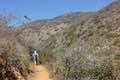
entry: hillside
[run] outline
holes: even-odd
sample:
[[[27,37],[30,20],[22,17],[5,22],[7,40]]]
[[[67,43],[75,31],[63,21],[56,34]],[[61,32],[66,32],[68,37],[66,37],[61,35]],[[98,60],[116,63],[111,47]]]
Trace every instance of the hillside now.
[[[28,47],[36,48],[40,48],[41,47],[41,43],[46,40],[53,35],[54,35],[59,32],[63,30],[68,27],[70,27],[70,25],[75,23],[76,24],[86,19],[92,15],[94,14],[92,13],[80,13],[76,12],[78,13],[72,13],[65,16],[56,17],[56,18],[48,20],[40,20],[34,21],[28,24],[27,24],[21,28],[18,29],[17,27],[16,32],[17,32],[16,34],[20,41],[21,39],[21,42],[25,42],[22,44],[24,44]]]
[[[16,72],[22,77],[20,78],[26,77],[29,73],[29,65],[31,64],[30,55],[32,50],[33,52],[33,49],[37,49],[39,51],[39,55],[40,61],[46,66],[45,70],[44,67],[40,65],[36,68],[31,68],[34,69],[41,70],[37,68],[39,67],[43,67],[41,69],[44,70],[47,75],[47,79],[49,79],[49,75],[50,74],[50,78],[54,80],[120,80],[120,26],[120,2],[119,0],[114,2],[102,9],[97,12],[92,13],[90,12],[86,13],[80,12],[71,13],[56,17],[52,19],[42,20],[38,20],[22,25],[21,26],[14,29],[9,28],[7,25],[2,22],[0,22],[0,80],[23,80],[21,79],[16,79],[18,78],[15,72]],[[37,78],[43,75],[40,71],[34,73],[38,75],[33,75]],[[47,72],[46,68],[48,68],[50,72],[48,75],[48,71]],[[34,77],[30,75],[30,79],[33,79]],[[9,73],[11,74],[6,74]]]
[[[119,10],[120,12],[119,6],[120,8],[120,3],[119,1],[111,4],[103,9],[99,11],[95,14],[86,20],[83,21],[76,25],[71,25],[71,27],[67,28],[53,36],[43,43],[45,45],[43,49],[43,54],[45,54],[45,58],[47,54],[48,55],[46,59],[51,62],[50,58],[54,59],[55,60],[51,60],[55,63],[54,65],[52,64],[53,69],[54,69],[58,70],[54,73],[56,74],[56,73],[65,77],[62,79],[69,80],[114,80],[119,80],[120,71],[119,67],[120,61],[120,26],[120,17]],[[48,56],[52,56],[51,58]],[[63,67],[60,66],[62,65]]]

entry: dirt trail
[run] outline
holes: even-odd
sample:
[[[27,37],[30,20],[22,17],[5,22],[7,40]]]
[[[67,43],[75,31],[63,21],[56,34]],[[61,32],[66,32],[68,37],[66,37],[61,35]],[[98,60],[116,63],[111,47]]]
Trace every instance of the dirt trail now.
[[[45,67],[41,65],[38,65],[33,67],[34,69],[34,73],[31,74],[28,78],[28,80],[53,80],[51,79],[50,79],[48,71]]]

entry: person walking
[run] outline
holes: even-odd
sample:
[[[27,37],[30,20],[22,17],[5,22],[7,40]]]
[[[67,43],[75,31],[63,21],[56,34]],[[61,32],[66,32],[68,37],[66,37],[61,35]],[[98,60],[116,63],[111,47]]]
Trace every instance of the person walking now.
[[[39,56],[36,50],[35,50],[32,55],[32,58],[35,65],[38,64],[39,60]]]

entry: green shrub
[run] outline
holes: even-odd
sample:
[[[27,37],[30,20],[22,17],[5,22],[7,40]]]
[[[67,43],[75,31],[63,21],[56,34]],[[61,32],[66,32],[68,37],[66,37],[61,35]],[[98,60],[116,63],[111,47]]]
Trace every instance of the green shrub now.
[[[107,33],[106,36],[108,38],[113,38],[120,37],[120,34],[118,33],[110,32],[112,33]]]
[[[115,80],[116,79],[113,73],[113,67],[111,63],[107,62],[103,63],[101,66],[97,66],[93,69],[89,70],[89,74],[93,79],[102,80]]]
[[[41,62],[45,62],[46,56],[47,51],[48,53],[48,49],[47,48],[43,48],[40,52],[39,54],[39,58]]]
[[[65,45],[65,47],[70,47],[73,42],[74,42],[76,38],[75,31],[76,33],[76,29],[74,28],[70,28],[69,30],[63,33],[64,37],[64,40],[63,45]]]
[[[120,54],[116,54],[114,57],[115,60],[120,60]]]

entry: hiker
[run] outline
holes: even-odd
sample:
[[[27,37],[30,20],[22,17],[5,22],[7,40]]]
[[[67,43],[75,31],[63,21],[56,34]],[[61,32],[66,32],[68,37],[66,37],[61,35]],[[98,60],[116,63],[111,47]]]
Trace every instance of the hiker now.
[[[32,58],[35,65],[38,64],[39,60],[39,56],[36,50],[35,50],[32,55]]]

